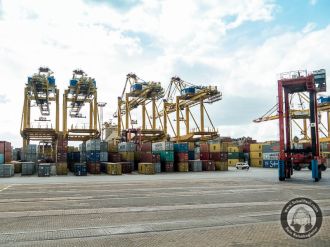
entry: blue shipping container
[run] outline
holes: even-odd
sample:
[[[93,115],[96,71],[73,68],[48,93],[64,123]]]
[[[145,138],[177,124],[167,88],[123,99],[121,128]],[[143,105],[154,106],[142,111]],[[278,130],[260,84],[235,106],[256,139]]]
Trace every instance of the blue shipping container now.
[[[53,77],[49,77],[47,78],[50,85],[55,86],[55,78]]]
[[[73,79],[71,80],[70,81],[70,86],[76,86],[77,84],[77,80]]]
[[[193,151],[188,151],[188,159],[191,160],[195,160],[195,152]]]
[[[188,152],[188,143],[175,143],[174,146],[174,151],[177,152]]]
[[[263,167],[266,168],[278,168],[279,160],[263,160]]]
[[[0,154],[0,164],[4,164],[4,154]]]
[[[86,176],[87,174],[87,168],[86,164],[79,163],[75,163],[77,164],[74,164],[74,174],[77,176]]]
[[[138,91],[142,90],[142,84],[138,83],[136,83],[132,85],[131,88],[131,92],[136,91]]]
[[[182,89],[181,93],[182,95],[191,94],[195,94],[196,91],[195,87],[189,87]]]
[[[87,161],[100,161],[100,151],[87,151],[86,153],[86,157]]]

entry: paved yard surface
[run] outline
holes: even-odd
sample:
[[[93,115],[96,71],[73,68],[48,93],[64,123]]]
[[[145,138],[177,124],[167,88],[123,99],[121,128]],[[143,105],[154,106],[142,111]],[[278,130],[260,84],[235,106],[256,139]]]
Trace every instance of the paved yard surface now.
[[[296,172],[292,180],[279,183],[277,177],[277,169],[253,169],[249,171],[238,171],[231,169],[227,172],[182,173],[151,175],[139,175],[135,174],[122,176],[92,175],[86,177],[62,176],[46,178],[16,176],[11,178],[0,178],[0,246],[202,246],[330,246],[330,170],[325,172],[320,183],[314,183],[311,178],[311,171]],[[290,237],[282,230],[279,219],[282,208],[291,199],[302,196],[316,200],[324,213],[322,229],[313,237],[307,240],[297,240]]]

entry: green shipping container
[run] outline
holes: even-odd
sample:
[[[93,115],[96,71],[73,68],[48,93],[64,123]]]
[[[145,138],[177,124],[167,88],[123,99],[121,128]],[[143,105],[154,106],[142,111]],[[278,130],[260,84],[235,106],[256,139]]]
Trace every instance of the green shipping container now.
[[[160,156],[161,161],[164,162],[174,162],[174,152],[172,151],[153,151],[153,154],[159,154]]]
[[[237,152],[228,152],[228,159],[239,159],[240,158],[239,155],[241,153]]]

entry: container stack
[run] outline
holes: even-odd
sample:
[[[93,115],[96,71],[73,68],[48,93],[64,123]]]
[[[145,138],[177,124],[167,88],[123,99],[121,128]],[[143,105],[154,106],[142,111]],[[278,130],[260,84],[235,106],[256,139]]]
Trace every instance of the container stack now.
[[[15,161],[19,161],[23,159],[22,154],[22,149],[20,148],[14,148],[12,151],[12,160]],[[1,161],[1,157],[0,159]]]
[[[263,144],[259,143],[254,143],[256,144],[250,144],[250,166],[255,167],[263,167],[263,159],[262,150]]]
[[[101,164],[102,170],[106,173],[110,175],[122,175],[122,167],[120,163],[103,162]]]
[[[189,171],[196,172],[201,172],[202,170],[202,161],[200,160],[190,160],[188,161],[189,165]]]
[[[200,147],[195,147],[194,150],[194,160],[200,160]]]
[[[278,168],[279,160],[279,143],[273,143],[271,144],[264,144],[262,147],[263,168]]]
[[[209,144],[207,143],[201,143],[200,146],[200,160],[208,160],[210,159],[209,148]]]
[[[138,171],[140,174],[151,175],[155,174],[156,172],[155,168],[155,164],[151,163],[139,163],[138,166]]]
[[[0,164],[0,177],[10,177],[14,176],[14,165],[12,164]]]
[[[240,162],[240,156],[239,147],[237,146],[228,146],[228,166],[235,166],[236,164],[236,163]]]
[[[69,167],[70,171],[74,172],[73,171],[73,167],[75,163],[79,163],[80,161],[80,152],[78,151],[74,151],[74,149],[68,149],[70,150],[67,154],[67,163]]]
[[[219,143],[210,143],[209,146],[210,156],[210,160],[211,160],[215,162],[215,170],[220,171],[227,171],[228,169],[228,154],[227,149],[228,151],[228,146],[227,144]]]
[[[174,170],[174,147],[173,142],[167,141],[161,141],[163,142],[158,142],[152,143],[152,153],[160,155],[161,167],[161,171],[166,172],[173,172]]]
[[[100,161],[103,162],[107,162],[108,160],[108,142],[104,141],[101,141],[100,144]]]
[[[17,161],[13,161],[10,163],[14,165],[14,173],[21,173],[22,171],[22,166],[21,162]]]
[[[87,176],[87,167],[85,163],[75,163],[73,167],[74,167],[74,175],[77,176]]]
[[[183,172],[187,172],[189,171],[188,156],[189,151],[188,144],[189,143],[175,143],[174,146],[175,164],[176,171]]]
[[[35,174],[36,168],[36,164],[33,162],[22,162],[21,164],[22,170],[21,174],[22,176],[27,175],[31,175]]]
[[[100,174],[101,171],[100,166],[100,139],[91,139],[86,142],[86,150],[87,168],[88,172],[92,174]]]
[[[188,160],[193,160],[197,159],[195,157],[195,143],[193,142],[189,142],[188,145]]]
[[[135,158],[136,144],[132,142],[123,142],[118,144],[118,152],[120,153],[122,162],[126,162],[125,163],[121,163],[122,165],[123,172],[128,173],[132,172],[134,169],[134,162]]]
[[[87,161],[86,154],[86,142],[81,142],[83,143],[79,144],[80,158],[80,163],[83,163]]]
[[[40,163],[38,166],[38,177],[49,177],[50,175],[50,164],[48,163]]]
[[[9,163],[11,162],[12,158],[12,150],[11,143],[6,141],[0,141],[0,164]]]
[[[56,165],[56,169],[57,175],[66,175],[67,173],[67,164],[68,140],[64,138],[64,136],[65,135],[61,134],[58,136],[57,145],[57,154]],[[59,172],[61,173],[58,173]]]
[[[37,145],[35,144],[29,144],[29,146],[28,144],[24,153],[24,159],[25,161],[36,162],[38,161],[38,154],[37,150],[38,152]]]
[[[150,142],[146,142],[141,145],[141,150],[139,153],[139,157],[138,162],[141,163],[153,163],[155,166],[155,171],[156,173],[160,173],[161,171],[161,163],[160,154],[152,153],[152,143]]]

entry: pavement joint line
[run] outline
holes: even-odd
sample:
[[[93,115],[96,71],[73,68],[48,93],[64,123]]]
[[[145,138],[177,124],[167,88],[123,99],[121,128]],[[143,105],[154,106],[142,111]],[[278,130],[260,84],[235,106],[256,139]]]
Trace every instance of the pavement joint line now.
[[[0,192],[4,191],[11,187],[11,185],[9,185],[4,188],[0,189]]]

